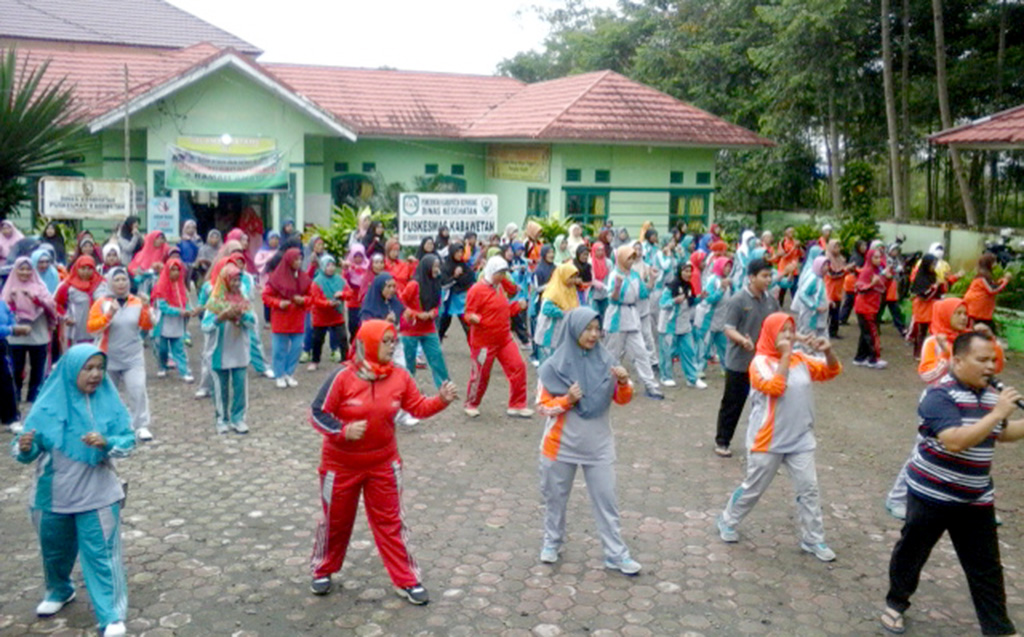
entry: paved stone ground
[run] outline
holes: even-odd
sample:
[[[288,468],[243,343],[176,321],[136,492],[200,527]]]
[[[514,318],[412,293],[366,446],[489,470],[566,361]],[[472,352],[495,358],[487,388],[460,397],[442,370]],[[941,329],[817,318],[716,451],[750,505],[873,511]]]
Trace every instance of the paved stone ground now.
[[[327,372],[299,373],[300,388],[283,392],[262,378],[251,381],[250,435],[215,436],[211,403],[192,399],[193,388],[175,379],[149,378],[156,439],[120,465],[131,486],[122,526],[130,590],[129,633],[144,636],[441,635],[860,635],[880,633],[876,617],[883,600],[889,554],[901,527],[885,513],[881,500],[913,442],[915,400],[921,390],[907,348],[886,327],[885,351],[893,366],[882,372],[851,367],[835,382],[818,387],[818,465],[828,540],[840,558],[826,565],[799,551],[790,484],[783,474],[741,528],[742,542],[725,546],[712,529],[713,519],[742,477],[743,458],[719,459],[712,454],[712,433],[723,380],[713,367],[709,390],[669,389],[666,402],[642,398],[612,412],[617,433],[619,494],[624,536],[645,571],[635,579],[605,570],[581,479],[570,502],[569,541],[557,566],[539,564],[540,511],[536,471],[541,422],[505,418],[505,378],[497,371],[478,420],[471,421],[456,407],[398,436],[406,468],[405,503],[413,548],[434,601],[427,607],[412,607],[393,594],[362,514],[334,594],[320,599],[309,594],[307,567],[318,508],[316,471],[320,438],[304,420],[308,404]],[[33,611],[42,593],[37,542],[24,509],[31,470],[9,460],[0,463],[0,635],[93,635],[95,622],[85,592],[56,619],[36,620]],[[977,626],[963,577],[947,539],[933,554],[908,617],[909,635],[977,634]],[[1005,524],[1000,531],[1012,615],[1024,622],[1024,574],[1020,574],[1024,499],[1018,450],[1008,446],[995,457],[999,508]],[[450,368],[463,389],[468,376],[467,347],[458,337],[445,344]],[[849,327],[838,351],[849,362],[856,335]],[[1020,359],[1011,359],[1006,378],[1021,387]]]

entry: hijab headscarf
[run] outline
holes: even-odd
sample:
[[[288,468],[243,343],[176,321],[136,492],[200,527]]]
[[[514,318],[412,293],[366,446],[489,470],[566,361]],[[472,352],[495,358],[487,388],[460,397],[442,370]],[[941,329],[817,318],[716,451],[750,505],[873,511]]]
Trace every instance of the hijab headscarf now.
[[[8,227],[12,228],[12,233],[9,238],[0,233],[0,257],[7,257],[16,243],[24,238],[23,233],[9,220],[0,221],[0,228],[4,227]]]
[[[953,340],[962,333],[954,329],[951,324],[951,319],[954,313],[960,306],[964,305],[964,301],[960,298],[954,297],[947,297],[935,302],[932,309],[932,317],[929,329],[930,333],[934,335],[945,335],[951,348]]]
[[[216,259],[220,246],[222,236],[219,230],[215,229],[211,229],[207,235],[206,241],[200,248],[198,253],[197,260],[202,261],[207,261],[212,264]],[[218,240],[218,245],[212,245],[211,238],[216,236]]]
[[[388,313],[393,313],[396,321],[401,317],[404,308],[398,298],[397,293],[388,300],[384,299],[382,292],[387,283],[393,280],[392,275],[386,272],[382,272],[375,277],[368,292],[364,297],[360,312],[361,320],[377,319],[386,320]]]
[[[577,251],[580,246],[585,246],[587,240],[583,237],[582,230],[582,226],[576,222],[570,225],[568,232],[568,250],[570,254],[577,254]]]
[[[549,245],[543,245],[540,250],[538,262],[535,269],[535,275],[538,286],[546,285],[549,281],[555,268],[555,263],[549,263],[545,257],[549,253],[554,253],[553,247]]]
[[[804,284],[808,277],[813,276],[812,268],[815,260],[824,253],[824,251],[819,244],[815,243],[808,249],[806,258],[798,278],[798,288]]]
[[[319,235],[313,235],[307,243],[301,268],[308,272],[311,265],[316,261],[317,267],[319,267],[319,256],[315,253],[314,249],[318,241],[323,241]]]
[[[508,243],[515,241],[518,230],[518,225],[514,223],[510,223],[506,225],[502,238],[503,242]]]
[[[506,271],[510,268],[508,263],[503,257],[496,255],[488,258],[483,269],[482,276],[483,280],[489,284],[494,285],[494,275],[502,271]]]
[[[761,331],[756,346],[756,355],[764,355],[773,358],[779,358],[780,354],[777,348],[776,341],[779,333],[787,323],[795,325],[794,319],[790,315],[783,312],[776,312],[769,315],[764,321],[761,326]]]
[[[350,362],[359,378],[371,382],[385,378],[391,374],[394,368],[392,360],[385,363],[380,362],[379,357],[380,345],[385,334],[390,332],[397,341],[397,332],[395,327],[392,323],[378,319],[373,319],[362,322],[354,340]]]
[[[564,316],[565,328],[559,344],[538,370],[539,381],[551,395],[565,395],[574,383],[579,383],[583,395],[574,407],[579,416],[586,418],[598,417],[609,409],[617,380],[613,376],[611,369],[617,362],[599,340],[591,350],[586,350],[579,345],[578,340],[588,325],[599,316],[591,307],[577,307]]]
[[[243,236],[250,240],[247,245],[252,246],[252,241],[244,229],[237,227],[228,232],[226,239],[225,246],[234,242],[238,245],[237,250],[243,255],[245,262],[245,270],[254,274],[256,273],[255,263],[248,249],[241,248],[241,241]]]
[[[873,263],[873,256],[878,253],[877,249],[869,249],[865,256],[864,264],[859,273],[857,283],[863,289],[871,283],[873,277],[880,272],[880,269],[884,267],[884,262],[879,264],[877,268]]]
[[[241,243],[236,240],[229,240],[222,245],[216,257],[209,274],[208,280],[212,283],[216,282],[221,268],[230,261],[235,262],[238,266],[244,270],[246,265]]]
[[[591,258],[590,265],[592,269],[593,278],[601,281],[605,281],[608,275],[607,258],[607,246],[604,242],[596,241],[591,245]],[[605,253],[602,257],[597,254],[599,244],[601,250]]]
[[[267,284],[276,295],[290,301],[294,295],[306,295],[312,282],[309,276],[301,267],[297,270],[293,269],[291,265],[295,260],[301,257],[301,250],[297,248],[290,248],[285,253],[269,277]]]
[[[118,258],[118,263],[115,267],[123,265],[120,246],[115,242],[104,244],[101,252],[101,256],[103,264],[103,268],[107,269],[106,259],[107,255],[115,252]]]
[[[725,279],[725,267],[733,262],[731,258],[722,256],[723,257],[717,257],[714,262],[712,268],[712,273],[720,279]]]
[[[619,246],[615,251],[615,257],[616,265],[624,272],[629,272],[630,268],[628,264],[628,260],[631,255],[636,255],[636,249],[631,245],[628,244]]]
[[[370,267],[370,261],[366,254],[364,246],[360,243],[356,243],[351,246],[346,257],[346,266],[361,277]],[[362,257],[361,263],[357,264],[354,259],[358,255]]]
[[[575,248],[575,256],[572,262],[575,266],[583,283],[591,283],[593,279],[592,271],[592,267],[590,263],[581,261],[582,255],[589,254],[589,250],[585,244],[581,243]]]
[[[96,265],[95,260],[90,256],[84,255],[77,258],[69,269],[69,276],[64,282],[67,287],[73,287],[90,295],[92,295],[102,282],[102,275],[96,269]],[[92,266],[95,272],[92,278],[87,281],[81,278],[79,274],[79,269],[85,266]]]
[[[228,262],[220,269],[218,277],[213,286],[206,308],[213,313],[218,314],[232,307],[239,307],[246,312],[250,307],[249,301],[240,290],[232,292],[229,284],[235,279],[241,277],[242,269],[234,263]]]
[[[321,290],[326,298],[333,301],[336,297],[336,293],[344,291],[344,279],[336,268],[334,275],[328,276],[325,271],[327,263],[337,264],[335,259],[332,255],[326,254],[320,258],[320,266],[313,280]]]
[[[530,240],[536,242],[539,238],[542,228],[536,221],[531,220],[526,223],[525,233],[526,237]]]
[[[937,279],[935,270],[936,258],[933,254],[925,254],[921,259],[917,269],[917,273],[912,283],[911,290],[912,294],[917,295],[924,295],[936,283]]]
[[[929,248],[928,253],[934,256],[938,260],[942,260],[944,257],[944,251],[945,253],[944,245],[940,242],[936,242],[931,244]]]
[[[468,290],[475,280],[474,274],[468,263],[468,257],[464,244],[456,242],[449,245],[448,253],[443,266],[446,279],[446,284],[454,282],[451,288],[452,293],[460,293]],[[462,270],[458,277],[455,276],[455,269],[461,266]]]
[[[429,252],[425,250],[425,246],[428,240],[434,245],[434,237],[424,237],[421,241],[416,253],[416,257],[417,261],[421,261],[426,255],[436,254],[436,244],[431,247],[433,248]]]
[[[54,307],[53,298],[46,285],[40,277],[29,257],[20,257],[15,260],[11,271],[2,289],[2,299],[13,312],[19,321],[32,322],[44,312],[44,305],[52,311]],[[31,276],[27,282],[22,282],[15,270],[23,264],[28,265],[31,270]],[[31,297],[35,297],[39,302],[34,301]]]
[[[44,447],[59,450],[70,459],[95,466],[101,463],[105,456],[104,451],[86,445],[81,439],[88,433],[95,432],[108,439],[112,436],[126,436],[132,433],[130,416],[107,373],[93,394],[87,396],[78,389],[77,379],[80,372],[90,358],[100,354],[106,362],[106,355],[92,344],[78,344],[67,350],[54,367],[40,391],[25,422],[24,432],[34,432],[42,441]]]
[[[54,264],[54,258],[52,252],[46,247],[40,247],[33,252],[30,259],[33,269],[39,276],[48,291],[53,295],[60,283],[60,276]],[[44,258],[50,262],[45,272],[41,273],[38,272],[38,263]],[[12,271],[11,275],[13,278],[14,274]]]
[[[64,263],[66,259],[66,249],[63,237],[56,223],[51,221],[46,226],[40,237],[42,243],[50,245],[54,252],[52,259],[55,263]],[[47,237],[46,230],[53,227],[55,234],[53,237]]]
[[[689,277],[684,279],[683,271],[688,268],[692,268],[691,264],[685,260],[680,260],[677,265],[673,276],[669,281],[668,288],[673,299],[686,290],[688,298],[693,296],[692,287]]]
[[[576,287],[569,284],[569,280],[579,272],[573,262],[566,262],[557,266],[549,282],[542,295],[542,299],[550,301],[564,311],[570,310],[578,307],[579,301]]]
[[[630,238],[628,230],[623,227],[618,230],[614,235],[611,244],[612,249],[616,251],[622,246],[630,244]]]
[[[142,249],[137,252],[131,260],[128,266],[128,271],[134,275],[150,270],[154,263],[164,261],[170,248],[166,242],[159,247],[154,244],[158,238],[165,237],[161,231],[151,231],[145,237]]]
[[[180,308],[186,307],[188,299],[185,281],[186,277],[186,269],[183,262],[176,258],[170,258],[162,269],[157,282],[153,287],[150,296],[151,304],[155,305],[157,300],[162,299],[173,307]],[[170,280],[170,271],[174,266],[178,267],[179,275],[176,281]]]
[[[421,311],[428,312],[437,307],[440,303],[442,291],[442,284],[439,276],[433,277],[433,266],[440,261],[435,254],[427,253],[419,262],[412,279],[417,282],[419,289],[419,296]]]
[[[278,245],[280,246],[282,238],[281,233],[275,230],[271,230],[267,232],[267,233],[263,243],[260,248],[260,252],[267,252],[276,251],[276,248],[272,248],[270,245],[270,240],[275,237],[278,238]]]
[[[450,232],[447,225],[443,225],[438,229],[438,233],[435,239],[435,251],[441,251],[448,247],[450,238]]]
[[[705,256],[704,251],[698,249],[690,255],[690,263],[692,267],[691,280],[691,288],[696,296],[702,295],[702,266]]]
[[[128,216],[121,224],[119,228],[119,234],[127,241],[131,241],[133,237],[133,233],[132,230],[135,224],[139,223],[140,220],[138,216]]]
[[[821,255],[812,260],[811,273],[815,276],[821,279],[824,275],[824,269],[829,260],[827,256]]]
[[[567,243],[567,239],[565,235],[558,235],[553,244],[555,251],[555,264],[561,264],[572,259],[573,254],[568,247],[563,249],[562,246],[563,242]]]

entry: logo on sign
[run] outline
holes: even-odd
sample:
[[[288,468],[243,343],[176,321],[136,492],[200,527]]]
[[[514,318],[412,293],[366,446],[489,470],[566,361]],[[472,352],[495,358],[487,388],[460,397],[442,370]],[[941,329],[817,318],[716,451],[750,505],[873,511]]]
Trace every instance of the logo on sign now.
[[[419,210],[419,198],[415,195],[408,195],[403,198],[403,212],[409,215],[415,215]]]

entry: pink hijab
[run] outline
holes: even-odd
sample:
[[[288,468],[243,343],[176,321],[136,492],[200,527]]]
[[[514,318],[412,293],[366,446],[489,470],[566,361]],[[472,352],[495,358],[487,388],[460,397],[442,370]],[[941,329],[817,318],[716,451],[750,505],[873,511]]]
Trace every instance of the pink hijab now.
[[[23,256],[15,260],[12,270],[5,283],[2,290],[2,299],[11,309],[19,321],[30,322],[35,320],[42,313],[47,310],[54,312],[54,299],[36,270],[32,265],[29,257]],[[23,263],[28,264],[31,270],[31,276],[28,282],[22,282],[16,271]]]
[[[25,237],[12,222],[6,219],[0,222],[0,227],[4,227],[8,226],[12,228],[13,232],[9,239],[2,234],[0,234],[0,262],[4,261],[16,243]]]

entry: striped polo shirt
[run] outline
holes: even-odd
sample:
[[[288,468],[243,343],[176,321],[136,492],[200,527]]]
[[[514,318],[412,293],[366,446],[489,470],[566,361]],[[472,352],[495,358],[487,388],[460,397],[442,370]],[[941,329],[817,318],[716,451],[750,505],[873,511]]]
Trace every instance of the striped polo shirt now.
[[[994,500],[994,486],[990,474],[991,463],[996,441],[1005,426],[1005,421],[996,426],[985,440],[972,447],[956,454],[947,450],[938,438],[939,433],[948,428],[972,425],[989,413],[998,401],[998,393],[988,387],[979,390],[966,386],[949,373],[939,381],[924,391],[918,407],[920,441],[914,452],[908,473],[910,491],[923,499],[942,504],[992,505]]]

